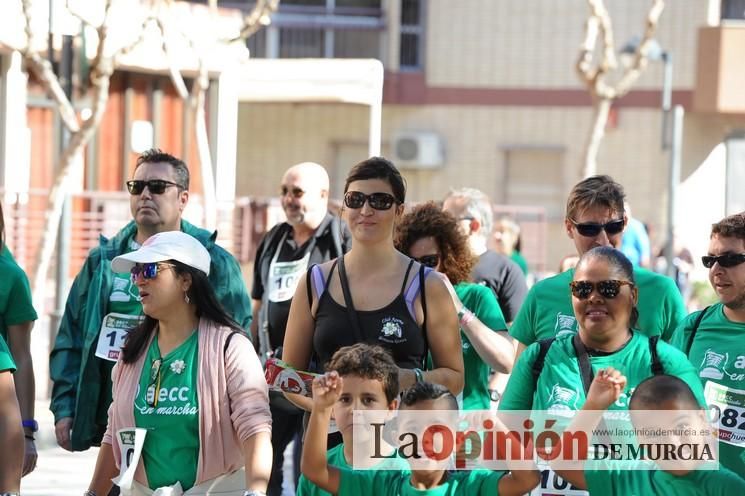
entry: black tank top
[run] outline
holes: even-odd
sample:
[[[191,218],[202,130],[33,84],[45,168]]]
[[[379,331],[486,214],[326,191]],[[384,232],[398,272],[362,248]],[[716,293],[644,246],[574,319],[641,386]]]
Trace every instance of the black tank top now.
[[[391,351],[394,360],[399,367],[409,369],[422,367],[428,351],[426,336],[426,307],[424,329],[418,325],[412,314],[413,301],[424,283],[426,273],[422,269],[407,290],[406,285],[413,263],[413,259],[409,264],[403,280],[401,291],[392,302],[382,308],[368,311],[356,310],[363,342],[381,346]],[[348,309],[335,301],[327,290],[329,282],[337,265],[338,259],[332,266],[328,276],[322,287],[315,286],[320,296],[316,313],[313,346],[320,365],[324,366],[340,348],[358,343],[354,325],[350,320]],[[342,287],[348,287],[348,281],[340,269],[339,274]],[[320,267],[314,267],[310,270],[317,270],[320,275]],[[314,277],[317,283],[319,278]]]

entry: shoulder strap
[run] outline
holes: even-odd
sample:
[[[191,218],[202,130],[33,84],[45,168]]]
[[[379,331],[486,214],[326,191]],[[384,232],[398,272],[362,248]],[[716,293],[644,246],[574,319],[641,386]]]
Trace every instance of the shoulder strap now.
[[[306,273],[306,283],[307,297],[309,306],[309,310],[312,310],[313,297],[312,296],[312,273],[314,268],[318,264],[314,264],[309,267]]]
[[[226,358],[227,351],[230,343],[235,334],[243,334],[239,332],[234,330],[230,332],[230,333],[226,339],[224,345],[223,351],[224,359]]]
[[[654,336],[649,339],[649,346],[651,358],[651,370],[653,375],[660,375],[664,373],[664,369],[659,357],[657,350],[657,346],[660,336]]]
[[[422,327],[424,343],[423,370],[426,369],[427,358],[429,354],[427,327],[427,309],[425,285],[426,270],[424,265],[420,264],[419,275],[421,298],[421,302],[423,314],[423,318]]]
[[[694,322],[690,335],[687,342],[685,350],[685,354],[688,356],[693,343],[697,332],[701,322],[703,318],[711,306],[711,305],[704,308],[699,314]]]
[[[414,261],[415,260],[411,259],[407,267],[404,278],[401,290],[401,294],[405,294],[408,280],[410,272],[412,268]],[[421,284],[421,279],[420,282]]]
[[[362,336],[363,336],[359,320],[359,316],[355,310],[352,299],[351,293],[349,287],[344,261],[344,256],[338,258],[338,267],[341,286],[350,323],[355,334],[356,342],[363,342]]]
[[[573,338],[572,342],[576,355],[577,355],[580,372],[585,393],[587,394],[594,377],[586,348],[582,342],[578,332]]]
[[[551,346],[555,340],[555,338],[548,338],[539,341],[539,351],[535,361],[532,368],[532,373],[535,383],[536,383],[544,367],[545,359],[548,352]]]

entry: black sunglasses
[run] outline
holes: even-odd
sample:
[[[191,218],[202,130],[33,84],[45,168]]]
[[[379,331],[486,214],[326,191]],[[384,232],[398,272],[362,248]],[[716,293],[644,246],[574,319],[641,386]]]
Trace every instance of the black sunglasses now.
[[[351,209],[359,209],[364,206],[365,202],[369,203],[370,207],[376,210],[387,210],[391,208],[396,201],[395,197],[390,194],[382,192],[374,193],[367,195],[358,191],[348,191],[344,197],[344,205]]]
[[[141,194],[146,186],[151,194],[163,194],[168,187],[173,186],[181,188],[179,184],[170,181],[158,179],[151,180],[130,180],[125,183],[130,194],[135,195]]]
[[[436,268],[439,263],[440,258],[440,254],[432,254],[430,255],[425,255],[418,258],[411,257],[416,261],[425,266],[431,268]]]
[[[730,268],[742,264],[745,260],[745,253],[727,253],[719,256],[702,256],[701,260],[705,268],[712,268],[716,262],[723,268]]]
[[[604,224],[596,223],[579,223],[571,219],[570,220],[576,228],[579,234],[586,237],[594,237],[600,234],[600,232],[604,230],[609,235],[614,235],[622,232],[624,228],[624,219],[614,220]]]
[[[158,403],[158,398],[160,390],[162,357],[152,361],[150,372],[150,379],[146,393],[146,403],[151,407],[156,407]]]
[[[584,300],[590,297],[590,296],[596,288],[598,292],[603,298],[612,299],[616,298],[620,292],[621,287],[625,285],[632,287],[635,285],[629,281],[613,280],[605,280],[595,283],[588,281],[574,281],[570,283],[571,292],[577,299]]]
[[[289,193],[292,197],[296,199],[300,199],[307,192],[298,187],[293,187],[289,188],[286,186],[282,186],[280,192],[281,197],[285,196]]]
[[[161,270],[165,268],[174,268],[173,264],[161,262],[157,262],[155,263],[151,263],[137,264],[132,267],[130,271],[130,276],[132,283],[135,283],[138,276],[142,275],[143,279],[154,279]]]

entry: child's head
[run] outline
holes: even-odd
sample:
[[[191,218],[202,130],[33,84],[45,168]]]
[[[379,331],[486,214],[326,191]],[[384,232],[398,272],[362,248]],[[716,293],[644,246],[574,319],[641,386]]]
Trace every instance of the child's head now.
[[[333,408],[334,417],[345,443],[350,442],[353,428],[353,410],[395,410],[397,406],[398,385],[398,368],[389,353],[383,348],[361,343],[339,349],[332,357],[326,367],[327,371],[335,371],[342,379],[342,393]]]
[[[705,413],[688,384],[676,377],[662,374],[651,377],[641,382],[636,388],[630,399],[629,407],[639,443],[683,445],[702,447],[704,443],[711,443],[711,437],[703,434],[710,429]],[[690,460],[692,462],[660,460],[657,465],[662,469],[675,475],[684,475],[696,467],[700,461]],[[662,415],[649,411],[665,411],[669,413]]]
[[[401,405],[401,409],[418,410],[453,410],[457,411],[459,409],[456,398],[453,395],[446,387],[433,383],[421,382],[415,384],[403,393]]]

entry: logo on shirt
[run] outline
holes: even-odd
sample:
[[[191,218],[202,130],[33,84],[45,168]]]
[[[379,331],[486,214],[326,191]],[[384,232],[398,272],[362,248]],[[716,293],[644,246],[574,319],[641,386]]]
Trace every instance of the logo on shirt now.
[[[573,411],[577,410],[577,402],[579,394],[576,390],[563,387],[556,384],[552,388],[548,400],[548,405],[547,410],[554,412]]]
[[[382,320],[382,324],[380,332],[379,340],[391,344],[396,344],[407,341],[403,337],[403,328],[404,324],[403,321],[395,317],[387,317]]]
[[[572,315],[566,315],[559,312],[557,315],[555,326],[555,335],[558,337],[565,334],[575,334],[577,331],[577,325],[576,318]]]
[[[722,379],[724,376],[724,369],[729,358],[728,353],[720,354],[708,348],[704,354],[704,355],[699,374],[701,378],[716,379]]]

